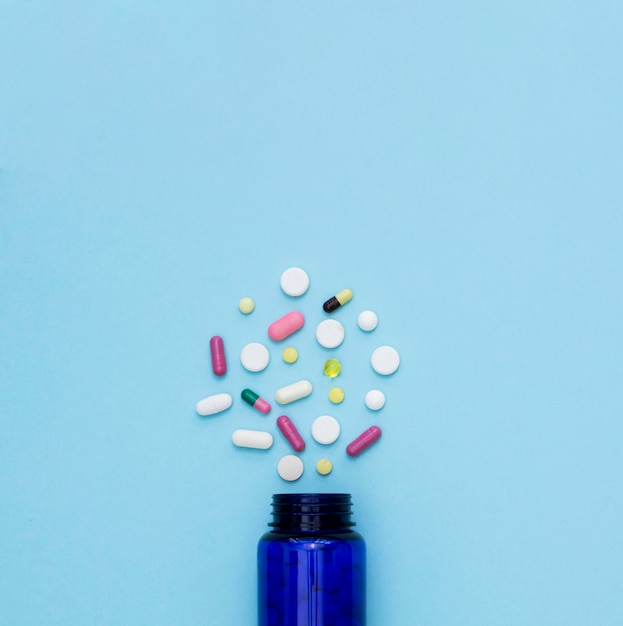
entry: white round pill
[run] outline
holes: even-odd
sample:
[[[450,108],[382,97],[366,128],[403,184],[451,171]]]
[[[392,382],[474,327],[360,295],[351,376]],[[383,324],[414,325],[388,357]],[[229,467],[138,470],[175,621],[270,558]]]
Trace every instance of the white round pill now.
[[[336,348],[343,342],[345,333],[343,325],[338,320],[324,320],[318,324],[315,334],[317,340],[320,345],[326,348]]]
[[[257,343],[250,343],[244,346],[240,354],[240,360],[244,368],[252,372],[259,372],[266,368],[270,359],[269,351],[263,344]]]
[[[397,351],[393,347],[387,346],[381,346],[372,353],[371,360],[371,366],[376,372],[382,375],[389,375],[393,373],[398,369],[400,362],[400,357]]]
[[[336,441],[340,434],[340,423],[333,417],[326,414],[315,419],[311,428],[313,438],[319,443],[324,444],[330,444]]]
[[[295,297],[301,296],[308,290],[309,284],[309,278],[307,274],[303,269],[297,267],[293,267],[284,271],[280,279],[280,284],[281,288],[287,295]]]
[[[281,478],[287,481],[295,481],[299,479],[303,473],[304,467],[302,460],[297,455],[286,455],[280,459],[277,469]]]
[[[367,392],[365,396],[365,403],[368,408],[375,411],[380,409],[384,407],[385,401],[385,396],[381,390],[374,389]]]
[[[364,331],[368,332],[373,330],[377,327],[378,323],[378,316],[374,312],[369,310],[365,310],[360,313],[357,319],[358,326]]]

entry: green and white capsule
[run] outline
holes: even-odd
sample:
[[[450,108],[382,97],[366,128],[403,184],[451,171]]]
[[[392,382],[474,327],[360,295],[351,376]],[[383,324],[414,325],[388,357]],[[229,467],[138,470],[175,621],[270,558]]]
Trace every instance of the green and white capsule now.
[[[353,291],[350,289],[343,289],[337,294],[324,302],[323,306],[323,310],[328,313],[330,313],[334,311],[341,306],[345,304],[351,300],[353,296]]]

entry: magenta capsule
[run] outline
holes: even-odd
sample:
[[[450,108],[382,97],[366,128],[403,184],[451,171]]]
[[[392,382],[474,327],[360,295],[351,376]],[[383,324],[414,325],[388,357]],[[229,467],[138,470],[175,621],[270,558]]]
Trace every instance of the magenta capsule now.
[[[302,328],[304,324],[304,315],[298,311],[291,311],[271,324],[268,329],[268,334],[271,339],[275,341],[281,341]]]
[[[302,452],[305,448],[305,443],[303,439],[295,426],[288,416],[282,415],[276,419],[277,426],[293,449],[297,452]]]
[[[210,340],[210,347],[212,368],[215,375],[218,376],[222,376],[226,373],[227,369],[226,359],[224,349],[224,345],[222,337],[218,336],[213,336]]]
[[[347,446],[346,451],[349,456],[353,457],[359,455],[381,437],[382,432],[379,426],[372,426],[361,434]]]

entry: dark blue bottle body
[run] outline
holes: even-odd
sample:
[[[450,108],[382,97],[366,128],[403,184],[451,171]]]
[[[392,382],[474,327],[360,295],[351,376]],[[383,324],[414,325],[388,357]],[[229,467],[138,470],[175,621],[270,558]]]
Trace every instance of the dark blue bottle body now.
[[[282,494],[273,496],[273,530],[266,533],[260,540],[258,547],[258,588],[259,626],[365,626],[366,547],[362,536],[352,529],[353,524],[350,520],[350,494]]]

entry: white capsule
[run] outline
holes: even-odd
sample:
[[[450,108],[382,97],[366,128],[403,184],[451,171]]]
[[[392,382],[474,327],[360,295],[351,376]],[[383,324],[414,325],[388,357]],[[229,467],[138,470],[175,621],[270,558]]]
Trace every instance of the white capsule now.
[[[305,397],[311,394],[312,390],[312,385],[310,381],[306,380],[301,380],[297,382],[278,389],[275,395],[276,401],[280,404],[287,404]]]
[[[269,449],[273,444],[273,438],[270,432],[253,430],[237,429],[232,435],[232,441],[236,446],[241,447],[260,449]]]
[[[219,394],[211,395],[199,401],[196,405],[196,412],[200,415],[205,416],[215,414],[224,411],[232,406],[233,399],[231,395],[226,393],[221,393]]]

